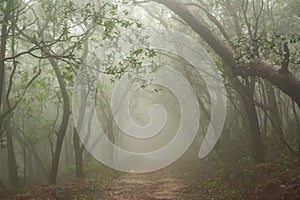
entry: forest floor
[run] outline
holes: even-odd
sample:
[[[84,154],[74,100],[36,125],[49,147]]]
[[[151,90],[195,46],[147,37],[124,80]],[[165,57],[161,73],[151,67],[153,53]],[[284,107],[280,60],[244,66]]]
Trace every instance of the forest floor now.
[[[78,199],[121,200],[193,200],[230,199],[250,199],[272,200],[289,199],[300,199],[300,167],[296,165],[290,165],[282,163],[274,163],[252,164],[246,159],[229,169],[218,164],[213,165],[209,167],[197,163],[181,165],[174,165],[155,172],[142,174],[122,173],[107,169],[105,173],[98,173],[90,174],[85,180],[73,179],[64,179],[55,186],[51,185],[35,186],[23,194],[6,199],[17,199],[21,200],[38,199]]]

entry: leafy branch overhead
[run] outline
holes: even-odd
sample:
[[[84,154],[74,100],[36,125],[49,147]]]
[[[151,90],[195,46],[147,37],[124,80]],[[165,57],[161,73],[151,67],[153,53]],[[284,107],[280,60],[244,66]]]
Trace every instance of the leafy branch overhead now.
[[[300,36],[292,34],[286,35],[282,35],[278,33],[274,33],[274,34],[268,37],[262,34],[258,36],[256,40],[252,42],[247,36],[238,38],[234,41],[235,49],[235,58],[237,63],[239,64],[251,59],[257,58],[255,50],[257,48],[259,53],[258,56],[259,57],[272,61],[273,64],[277,65],[281,65],[285,62],[289,62],[294,65],[300,64]]]
[[[259,24],[261,15],[264,8],[264,4],[262,0],[258,5],[260,9],[257,10],[256,5],[252,0],[253,6],[250,7],[249,0],[242,1],[241,7],[242,7],[241,15],[244,19],[244,25],[242,25],[236,18],[234,22],[237,30],[241,30],[244,28],[249,36],[245,37],[238,36],[241,40],[248,41],[246,47],[235,56],[235,53],[230,46],[228,46],[226,42],[213,31],[209,25],[199,18],[190,10],[187,7],[184,3],[176,0],[154,0],[152,1],[164,5],[187,23],[187,25],[205,41],[221,59],[226,66],[230,69],[235,76],[252,77],[259,77],[267,80],[273,84],[297,103],[298,107],[300,107],[300,80],[285,69],[283,70],[278,70],[282,68],[273,64],[272,61],[264,60],[258,53],[258,47],[260,39],[258,33],[260,26]],[[241,57],[247,58],[248,60],[242,68],[237,68],[237,64],[236,59],[240,61]],[[254,21],[249,21],[248,14],[251,7],[254,14]],[[295,40],[294,35],[290,38],[284,40]],[[285,47],[281,47],[276,51],[280,51],[287,52],[281,49]],[[280,59],[288,60],[284,56]],[[278,45],[276,40],[274,40],[276,46]],[[284,67],[288,66],[283,62]],[[224,6],[221,4],[215,4],[217,5]],[[243,90],[242,89],[242,85],[238,86]],[[231,6],[229,2],[228,8]],[[282,71],[286,72],[288,73],[282,73]],[[296,37],[298,41],[298,36],[296,36]],[[236,32],[240,33],[241,31]]]

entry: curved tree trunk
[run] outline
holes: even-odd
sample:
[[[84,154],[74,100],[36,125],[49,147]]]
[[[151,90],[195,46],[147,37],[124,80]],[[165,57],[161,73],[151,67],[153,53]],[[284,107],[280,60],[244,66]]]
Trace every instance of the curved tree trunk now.
[[[280,71],[280,67],[272,65],[272,64],[259,59],[255,59],[246,64],[242,68],[237,68],[234,58],[234,55],[231,49],[207,27],[204,23],[199,20],[186,8],[184,4],[177,0],[151,0],[158,3],[163,4],[184,20],[202,39],[208,43],[210,47],[214,50],[217,55],[220,56],[223,61],[236,75],[251,76],[255,76],[260,77],[267,80],[277,87],[283,92],[293,99],[297,104],[300,109],[300,80],[288,72],[284,73]]]
[[[70,108],[69,97],[66,87],[57,62],[51,57],[48,58],[55,72],[63,98],[63,114],[62,119],[59,130],[57,134],[57,139],[53,157],[52,160],[49,176],[49,183],[56,183],[56,181],[58,170],[59,160],[62,147],[68,124],[70,112]],[[50,54],[45,50],[43,51],[47,53],[45,54]]]
[[[199,20],[186,8],[184,4],[176,0],[152,0],[164,5],[167,7],[180,17],[205,41],[206,41],[215,52],[232,71],[235,75],[236,64],[232,50],[219,38],[208,28],[206,24]],[[252,89],[247,86],[243,86],[237,79],[236,81],[238,82],[236,86],[241,94],[246,111],[250,128],[253,145],[253,149],[254,159],[259,162],[264,161],[264,151],[260,128],[258,120],[257,112],[255,106],[252,101],[253,99],[253,92],[254,88]],[[296,100],[298,99],[300,106],[300,91],[299,94],[299,98],[294,98],[292,95],[291,97]],[[264,78],[268,78],[265,75]],[[299,91],[300,89],[300,83],[299,85]]]

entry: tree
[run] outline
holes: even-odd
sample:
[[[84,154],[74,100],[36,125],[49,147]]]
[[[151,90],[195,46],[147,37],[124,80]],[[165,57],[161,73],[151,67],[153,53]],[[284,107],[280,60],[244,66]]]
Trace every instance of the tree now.
[[[281,65],[275,65],[268,60],[269,58],[264,57],[261,46],[257,46],[257,42],[260,38],[260,30],[261,26],[260,21],[263,9],[265,8],[264,1],[257,2],[246,0],[235,4],[236,7],[231,6],[232,1],[221,1],[217,3],[210,3],[218,9],[223,9],[219,14],[224,16],[226,8],[232,13],[238,14],[232,16],[233,20],[229,23],[234,24],[235,29],[229,29],[224,25],[227,21],[220,22],[221,17],[217,17],[213,15],[206,4],[201,0],[196,2],[192,1],[187,3],[170,0],[154,0],[154,2],[164,5],[178,16],[208,44],[225,65],[222,66],[222,72],[227,71],[226,77],[231,80],[232,84],[241,95],[244,105],[247,110],[248,120],[250,126],[253,143],[254,155],[257,161],[263,161],[264,153],[262,141],[257,112],[255,107],[253,98],[256,80],[250,77],[256,77],[266,79],[286,94],[300,106],[300,81],[287,69],[289,64],[288,55],[288,50],[287,45],[283,46],[282,62]],[[254,49],[250,55],[241,61],[238,57],[238,49],[233,38],[243,38],[241,29],[246,30],[246,37],[250,38],[248,41],[249,46]],[[211,24],[217,28],[219,35],[212,31],[212,26],[205,22],[204,16],[197,15],[193,12],[195,9],[202,12]],[[249,6],[254,5],[251,14]],[[236,13],[234,9],[240,9]],[[252,15],[251,22],[249,16]],[[280,45],[278,50],[281,50]],[[142,1],[137,2],[141,3]]]
[[[166,6],[184,20],[185,20],[188,25],[206,41],[209,45],[228,67],[230,67],[235,75],[246,77],[253,76],[262,78],[268,80],[293,99],[297,104],[300,108],[300,81],[293,75],[289,72],[282,72],[285,70],[280,70],[285,66],[275,66],[268,62],[260,58],[250,59],[247,62],[240,66],[238,66],[234,58],[234,54],[231,49],[202,22],[195,17],[186,7],[184,4],[178,1],[168,0],[165,1],[161,0],[156,0],[154,1]]]

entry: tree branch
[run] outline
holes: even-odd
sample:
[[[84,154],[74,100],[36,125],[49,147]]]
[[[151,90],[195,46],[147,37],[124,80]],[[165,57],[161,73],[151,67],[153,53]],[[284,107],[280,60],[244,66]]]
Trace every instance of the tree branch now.
[[[185,21],[187,22],[189,26],[205,40],[215,52],[219,56],[220,56],[224,63],[233,71],[235,75],[248,76],[253,76],[260,77],[269,81],[279,88],[282,91],[292,98],[297,104],[300,109],[300,81],[294,76],[290,73],[282,73],[274,67],[276,67],[269,63],[260,59],[255,59],[251,60],[242,67],[238,69],[235,61],[233,52],[225,45],[223,41],[216,36],[207,26],[200,21],[181,3],[177,0],[152,0],[158,3],[166,6]]]

